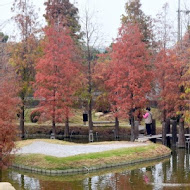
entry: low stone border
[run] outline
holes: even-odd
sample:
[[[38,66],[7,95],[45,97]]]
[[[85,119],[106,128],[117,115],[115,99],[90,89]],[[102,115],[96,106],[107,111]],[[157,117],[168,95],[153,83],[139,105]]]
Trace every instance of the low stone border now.
[[[48,175],[58,175],[71,174],[84,173],[88,173],[103,169],[111,168],[115,168],[121,166],[125,166],[132,165],[144,162],[148,162],[163,159],[168,157],[172,154],[170,153],[164,155],[150,158],[141,159],[132,161],[116,163],[112,164],[107,164],[100,166],[88,167],[90,168],[85,167],[76,169],[58,170],[52,170],[40,169],[32,167],[22,165],[14,164],[11,166],[10,167],[10,168],[23,170],[24,171],[29,171],[33,173],[36,173]]]

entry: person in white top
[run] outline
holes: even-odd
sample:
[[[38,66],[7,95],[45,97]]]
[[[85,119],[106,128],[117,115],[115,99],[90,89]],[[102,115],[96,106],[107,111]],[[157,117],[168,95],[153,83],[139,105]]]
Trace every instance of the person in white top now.
[[[143,116],[143,117],[145,120],[146,129],[147,135],[150,135],[151,137],[152,133],[152,128],[151,130],[152,126],[152,115],[151,111],[150,113],[151,109],[152,108],[148,107],[146,108],[146,112]]]

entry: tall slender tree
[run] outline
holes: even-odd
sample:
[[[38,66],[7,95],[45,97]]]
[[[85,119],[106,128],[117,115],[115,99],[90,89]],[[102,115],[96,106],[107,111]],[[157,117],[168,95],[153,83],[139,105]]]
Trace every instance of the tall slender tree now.
[[[17,105],[19,104],[19,100],[17,96],[18,90],[19,90],[17,85],[16,78],[14,70],[8,63],[9,58],[9,54],[5,38],[7,39],[6,35],[2,34],[0,40],[0,94],[0,107],[1,105],[0,114],[0,170],[9,165],[12,159],[13,155],[11,152],[15,146],[14,142],[16,138],[17,133],[16,120],[16,113]]]
[[[16,14],[13,18],[15,20],[19,34],[17,34],[21,40],[17,43],[12,43],[11,56],[11,62],[15,67],[19,83],[20,90],[19,92],[19,96],[21,100],[20,115],[20,128],[22,132],[22,138],[25,138],[24,122],[25,118],[25,109],[26,105],[27,97],[32,91],[32,87],[31,83],[34,79],[35,74],[34,67],[35,62],[38,54],[39,52],[37,51],[38,41],[36,37],[35,38],[35,34],[37,30],[37,14],[35,13],[35,9],[31,1],[27,0],[15,0],[12,7],[12,11]]]
[[[0,113],[0,132],[1,130],[0,137],[0,168],[1,168],[11,163],[9,163],[12,156],[11,153],[12,150],[15,146],[14,142],[16,139],[17,129],[15,123],[16,119],[15,117],[16,109],[16,105],[18,104],[18,100],[16,96],[17,88],[16,90],[15,82],[12,77],[11,75],[6,73],[7,76],[1,72],[1,77],[0,83],[1,87],[0,88],[0,104],[1,108]]]
[[[76,91],[80,86],[80,76],[79,69],[80,61],[77,56],[76,58],[77,50],[72,38],[70,37],[70,33],[68,29],[61,25],[56,27],[52,26],[47,27],[44,29],[46,37],[43,45],[44,49],[44,54],[37,63],[36,67],[37,75],[36,73],[35,92],[35,96],[41,99],[40,108],[39,110],[41,111],[46,119],[51,119],[52,123],[52,130],[55,135],[56,133],[56,122],[61,122],[65,119],[65,136],[69,136],[69,118],[71,115],[71,107],[74,100],[74,95]]]
[[[57,69],[62,71],[62,75],[57,75],[57,70],[54,73],[60,81],[56,83],[59,87],[54,89],[54,97],[53,114],[51,110],[51,112],[53,131],[55,134],[55,122],[58,121],[57,118],[65,119],[65,135],[68,136],[69,134],[69,119],[71,111],[71,105],[73,101],[74,94],[80,85],[78,79],[80,75],[79,72],[78,67],[81,63],[80,53],[79,48],[79,40],[81,37],[79,20],[78,13],[78,9],[68,0],[48,0],[44,3],[46,7],[45,19],[48,23],[48,26],[45,30],[46,37],[44,45],[45,49],[44,48],[45,53],[43,57],[39,63],[40,68],[40,63],[45,62],[46,65],[50,60],[54,64]],[[57,97],[60,92],[64,93],[62,98],[62,102],[60,105],[60,109],[57,103],[57,101],[61,101],[61,96]],[[54,44],[56,48],[57,53],[51,48],[48,50],[47,48]],[[43,71],[38,68],[38,74],[43,73]],[[50,50],[51,54],[51,57],[48,57],[48,51]],[[61,64],[57,65],[57,60],[59,60]],[[36,77],[37,81],[40,81],[39,77]],[[61,88],[60,84],[65,86]],[[77,78],[76,73],[79,73]],[[48,97],[45,102],[48,102]],[[53,33],[56,36],[52,36]],[[52,73],[48,75],[54,75]],[[70,69],[70,72],[67,71]],[[48,89],[48,86],[45,87]],[[53,89],[49,89],[50,91]],[[62,111],[58,111],[59,109]]]
[[[95,66],[95,72],[94,77],[95,85],[98,86],[98,90],[104,93],[99,96],[100,98],[102,97],[106,98],[107,102],[108,100],[110,104],[111,102],[111,110],[114,116],[115,120],[115,129],[114,131],[116,139],[118,136],[119,138],[119,117],[123,115],[119,113],[122,110],[118,109],[118,107],[117,100],[114,100],[118,98],[117,95],[117,91],[114,95],[110,95],[110,91],[114,90],[113,89],[113,86],[115,86],[119,85],[116,83],[119,81],[115,81],[112,87],[106,83],[112,78],[112,75],[113,71],[115,68],[115,64],[112,63],[111,58],[112,52],[112,48],[108,48],[105,53],[99,54],[98,57],[98,61],[96,65]]]
[[[172,29],[171,24],[169,21],[169,17],[168,13],[169,5],[166,3],[163,7],[161,12],[157,15],[157,19],[155,21],[155,34],[157,41],[157,48],[156,53],[154,57],[154,65],[155,63],[154,72],[156,73],[154,91],[156,96],[155,97],[157,100],[158,104],[158,108],[160,109],[162,116],[162,121],[166,123],[166,120],[169,116],[172,110],[174,111],[171,106],[174,105],[171,101],[171,95],[169,91],[174,91],[169,87],[173,86],[172,88],[176,90],[176,88],[173,88],[175,83],[172,83],[173,79],[172,75],[174,74],[175,70],[172,64],[172,56],[174,55],[174,51],[170,50],[172,35]],[[168,100],[167,94],[170,94],[170,98]],[[170,83],[174,84],[168,86],[169,82]],[[170,102],[172,104],[169,106]],[[171,75],[171,77],[168,76]]]
[[[171,19],[170,21],[169,11],[169,7],[168,3],[167,3],[163,5],[162,9],[159,13],[154,21],[154,33],[155,39],[157,46],[157,52],[159,52],[159,50],[164,50],[168,49],[173,45],[176,43],[174,28],[172,24],[174,23]]]
[[[153,76],[151,70],[151,63],[150,65],[148,50],[146,49],[146,45],[142,40],[142,36],[138,27],[138,25],[128,23],[127,25],[122,25],[119,31],[119,36],[116,41],[113,45],[112,49],[110,66],[109,73],[109,78],[106,82],[106,85],[109,90],[109,96],[112,103],[112,108],[115,112],[116,116],[117,117],[121,116],[128,117],[128,113],[132,110],[134,110],[139,107],[145,107],[147,100],[147,96],[150,91],[151,87],[151,83]],[[134,119],[135,113],[133,111],[131,115],[132,120],[131,131],[131,140],[134,141]]]
[[[95,46],[98,46],[98,42],[100,39],[99,32],[98,28],[96,24],[93,20],[94,16],[95,16],[90,10],[86,8],[84,12],[83,19],[82,18],[83,33],[84,33],[83,37],[84,45],[84,61],[86,65],[86,72],[85,72],[87,80],[87,89],[88,109],[88,114],[89,118],[88,121],[89,127],[89,131],[92,131],[93,129],[92,113],[93,107],[93,93],[94,89],[93,82],[94,66],[96,61],[94,54]]]
[[[190,122],[189,111],[190,103],[189,99],[190,91],[190,82],[189,84],[190,78],[190,68],[189,64],[190,58],[189,60],[190,54],[190,44],[189,31],[186,31],[188,32],[184,35],[182,43],[180,44],[184,45],[179,48],[175,49],[178,51],[176,52],[179,62],[180,60],[180,64],[178,69],[180,68],[181,83],[180,87],[182,94],[181,93],[181,98],[185,103],[184,110],[185,112],[184,117],[186,122],[188,123]],[[185,92],[185,96],[184,94],[183,92]],[[180,45],[179,43],[178,45]],[[180,52],[179,50],[180,48]]]

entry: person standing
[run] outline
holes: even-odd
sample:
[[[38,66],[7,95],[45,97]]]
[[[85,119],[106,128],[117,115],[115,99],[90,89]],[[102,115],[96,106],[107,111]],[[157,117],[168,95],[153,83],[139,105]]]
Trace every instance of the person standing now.
[[[150,135],[151,137],[152,133],[152,128],[151,130],[152,126],[152,115],[151,111],[150,113],[151,109],[152,108],[148,107],[146,108],[146,112],[143,116],[143,117],[145,120],[146,129],[147,135]]]

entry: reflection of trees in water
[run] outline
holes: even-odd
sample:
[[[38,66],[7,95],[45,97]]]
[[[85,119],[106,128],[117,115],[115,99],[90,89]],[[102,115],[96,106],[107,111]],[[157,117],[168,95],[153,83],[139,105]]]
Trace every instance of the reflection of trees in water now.
[[[84,185],[82,181],[77,181],[77,177],[76,176],[76,181],[71,182],[69,181],[48,181],[44,179],[45,180],[40,180],[40,187],[42,188],[38,190],[84,190],[86,189],[91,190],[91,179],[86,181],[89,181],[87,182],[89,183],[85,184]],[[63,178],[64,180],[64,175]]]
[[[23,189],[25,185],[24,181],[25,179],[24,180],[24,175],[21,174],[21,186]]]
[[[4,181],[9,182],[13,185],[16,190],[39,190],[40,188],[40,184],[38,179],[32,177],[26,176],[28,175],[20,174],[20,173],[9,170],[6,171],[3,171],[2,174],[2,181],[4,182],[6,182]]]
[[[168,189],[167,184],[177,184],[184,183],[189,184],[190,182],[189,154],[186,154],[186,149],[177,149],[177,152],[173,151],[172,156],[169,160],[150,166],[142,167],[141,169],[137,169],[131,170],[128,168],[118,170],[103,172],[99,172],[99,174],[82,174],[83,178],[77,177],[72,177],[72,179],[67,176],[65,176],[54,178],[44,176],[43,178],[38,175],[32,174],[27,175],[23,175],[16,172],[12,171],[6,174],[8,176],[3,175],[3,181],[8,181],[13,184],[16,185],[15,188],[21,190],[44,190],[42,189],[49,190],[100,190],[104,189],[115,190],[135,190],[140,189],[147,190],[157,188],[158,185],[160,189]]]
[[[160,164],[155,165],[153,169],[152,170],[152,181],[150,181],[156,184],[159,184],[163,182],[164,178],[164,172],[162,163],[158,163]]]
[[[92,181],[91,189],[94,190],[110,189],[111,190],[123,190],[127,189],[128,190],[145,189],[146,185],[143,180],[143,172],[139,170],[132,170],[134,171],[129,171],[121,173],[111,173],[103,175],[98,177],[96,176],[92,177],[91,183]]]
[[[176,176],[177,174],[178,183],[184,183],[185,181],[184,182],[185,178],[185,174],[184,176],[185,172],[184,168],[185,160],[185,149],[180,149],[176,150],[178,151],[178,160],[177,164],[178,163],[177,167],[177,171]]]
[[[158,164],[155,166],[155,170],[153,173],[154,179],[153,183],[156,184],[162,184],[166,183],[170,184],[182,184],[186,183],[188,184],[190,183],[189,172],[189,154],[186,154],[187,149],[177,149],[177,151],[173,150],[172,152],[172,156],[169,161]]]

